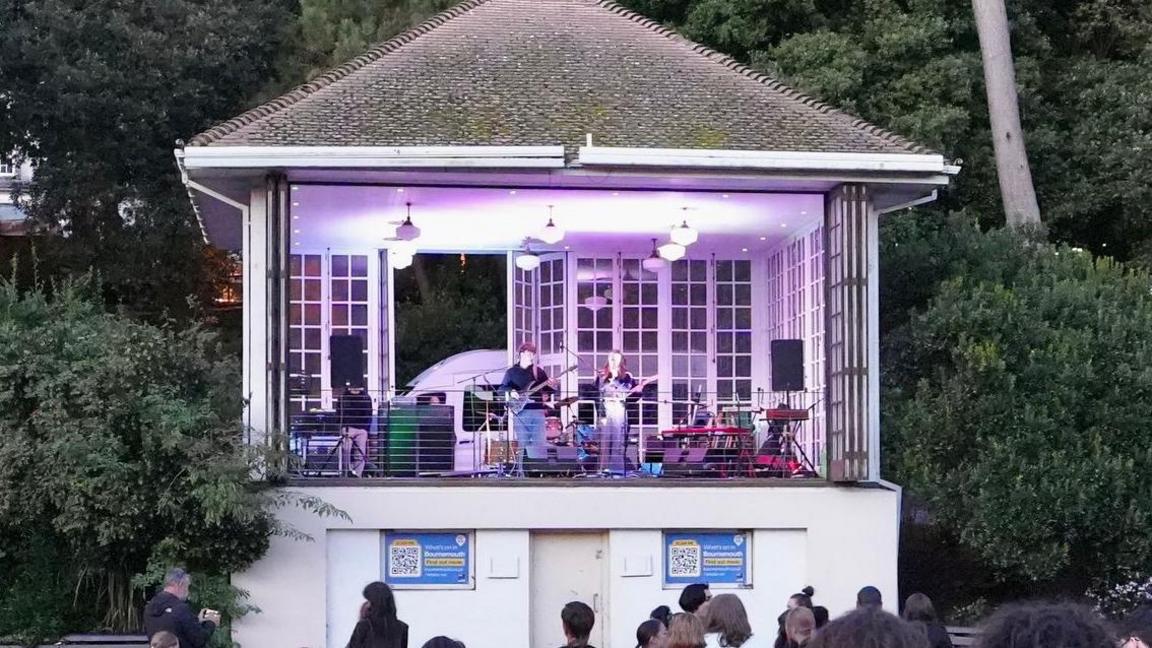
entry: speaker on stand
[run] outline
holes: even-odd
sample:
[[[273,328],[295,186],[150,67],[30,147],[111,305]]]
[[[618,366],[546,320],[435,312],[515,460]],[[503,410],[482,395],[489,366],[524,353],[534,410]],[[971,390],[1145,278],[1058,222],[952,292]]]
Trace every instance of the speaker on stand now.
[[[331,385],[334,392],[347,386],[365,388],[365,375],[364,339],[358,336],[350,335],[331,335],[329,349]]]
[[[780,339],[770,341],[771,379],[771,390],[775,392],[795,392],[804,390],[803,351],[803,341],[795,339]]]

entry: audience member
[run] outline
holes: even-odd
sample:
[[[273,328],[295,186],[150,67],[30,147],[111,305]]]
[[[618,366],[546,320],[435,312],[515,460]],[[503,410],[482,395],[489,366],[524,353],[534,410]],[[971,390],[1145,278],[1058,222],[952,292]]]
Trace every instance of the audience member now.
[[[694,613],[676,613],[671,618],[668,628],[668,635],[667,648],[706,648],[703,623]]]
[[[572,601],[565,605],[561,612],[562,625],[566,640],[565,648],[594,648],[588,644],[589,637],[594,626],[595,618],[593,610],[587,605],[578,601]]]
[[[167,631],[161,631],[154,634],[150,639],[149,644],[149,648],[179,648],[179,640],[175,635]]]
[[[465,648],[465,645],[461,642],[445,636],[437,636],[430,639],[423,644],[422,648]]]
[[[807,586],[802,589],[800,593],[793,594],[789,599],[787,605],[787,610],[791,610],[797,607],[804,607],[812,609],[813,605],[811,597],[814,595],[814,588]]]
[[[873,606],[865,606],[857,609],[832,621],[826,626],[814,634],[806,648],[928,648],[927,640],[923,633],[893,615]]]
[[[829,612],[827,608],[823,606],[814,606],[812,609],[815,621],[816,630],[822,628],[828,624],[829,620]]]
[[[637,648],[666,648],[668,635],[667,630],[664,624],[661,620],[655,618],[651,618],[641,623],[636,632],[637,644]]]
[[[909,596],[905,602],[902,618],[915,626],[921,627],[924,631],[932,648],[954,648],[945,626],[939,620],[931,600],[926,595],[917,592]]]
[[[144,624],[145,634],[152,637],[163,630],[173,634],[182,648],[204,648],[220,621],[220,613],[210,610],[201,610],[199,615],[194,615],[186,601],[190,592],[191,576],[182,568],[173,568],[166,573],[163,589],[146,604],[144,611]]]
[[[706,604],[711,598],[711,594],[708,583],[697,583],[686,586],[679,597],[679,605],[684,612],[695,614],[702,614],[700,608]]]
[[[1130,613],[1119,627],[1119,648],[1152,648],[1152,606],[1145,605]]]
[[[1103,619],[1084,606],[1069,604],[1033,604],[1009,605],[1001,609],[984,624],[981,635],[976,644],[979,648],[1115,648],[1116,644]]]
[[[816,625],[815,618],[813,611],[806,607],[798,607],[786,613],[785,628],[788,648],[805,648],[814,633]]]
[[[711,599],[702,618],[705,631],[705,640],[708,648],[738,648],[747,644],[753,635],[745,608],[739,598],[733,594],[720,594]]]
[[[408,626],[397,618],[397,608],[391,588],[385,583],[377,581],[369,584],[363,589],[363,596],[367,604],[367,608],[361,607],[362,617],[355,627],[347,648],[408,648]]]
[[[787,648],[789,643],[786,632],[785,623],[787,614],[794,609],[801,607],[812,609],[813,607],[811,598],[814,594],[814,588],[807,586],[800,591],[802,592],[791,595],[787,602],[786,610],[778,616],[778,631],[774,644],[774,648]],[[826,622],[827,611],[824,610]]]
[[[654,619],[660,621],[666,628],[669,625],[672,614],[671,609],[665,605],[661,605],[654,609],[650,614],[650,619]]]
[[[863,608],[868,607],[881,608],[883,607],[881,594],[880,590],[873,586],[865,586],[858,591],[857,598],[857,608]]]

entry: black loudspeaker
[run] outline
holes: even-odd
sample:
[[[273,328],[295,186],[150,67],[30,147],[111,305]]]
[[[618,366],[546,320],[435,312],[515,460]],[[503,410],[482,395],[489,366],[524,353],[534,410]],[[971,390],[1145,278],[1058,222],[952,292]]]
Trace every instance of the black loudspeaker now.
[[[365,370],[365,362],[363,340],[360,336],[332,335],[330,341],[331,385],[336,392],[347,385],[358,387],[366,387],[364,378]]]
[[[770,346],[771,370],[771,390],[775,392],[804,391],[803,350],[803,340],[784,339],[771,341]]]

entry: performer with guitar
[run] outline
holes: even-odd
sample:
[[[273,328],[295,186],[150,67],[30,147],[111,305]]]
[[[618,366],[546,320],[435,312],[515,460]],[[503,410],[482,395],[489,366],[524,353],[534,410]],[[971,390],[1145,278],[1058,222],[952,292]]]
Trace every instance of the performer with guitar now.
[[[602,416],[599,428],[600,450],[600,469],[605,472],[616,474],[626,473],[625,451],[628,429],[628,421],[626,404],[628,397],[638,392],[656,377],[639,382],[629,373],[621,351],[614,350],[609,353],[606,364],[598,373],[595,384],[602,401]]]
[[[550,401],[558,382],[554,379],[550,379],[544,371],[536,365],[537,347],[532,341],[525,341],[518,348],[519,362],[507,369],[499,389],[509,401],[509,410],[512,415],[516,439],[519,447],[518,458],[530,447],[534,448],[544,444],[545,420],[547,410],[551,408]]]

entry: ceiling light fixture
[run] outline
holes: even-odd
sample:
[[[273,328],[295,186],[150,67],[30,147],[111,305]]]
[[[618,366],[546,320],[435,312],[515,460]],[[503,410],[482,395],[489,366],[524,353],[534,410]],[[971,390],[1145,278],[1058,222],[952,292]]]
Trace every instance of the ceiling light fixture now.
[[[390,258],[392,268],[398,270],[406,269],[412,265],[415,256],[405,254],[398,252],[393,252]]]
[[[685,247],[674,242],[670,242],[660,246],[658,249],[660,257],[668,261],[676,261],[684,257],[686,252]]]
[[[552,215],[553,209],[553,205],[548,205],[549,213],[549,219],[547,224],[540,233],[538,237],[541,241],[552,246],[564,239],[565,232],[562,228],[555,225]]]
[[[421,233],[421,229],[413,224],[411,218],[411,202],[406,202],[407,212],[406,219],[396,229],[395,237],[400,240],[405,241],[413,241],[419,237]]]
[[[666,264],[665,260],[661,257],[656,245],[657,239],[653,238],[652,241],[653,246],[650,255],[642,261],[642,266],[644,270],[655,273],[658,272],[664,268]]]
[[[515,262],[516,267],[526,272],[531,272],[537,269],[541,262],[540,257],[529,249],[526,249],[525,251],[516,257]]]
[[[696,242],[699,235],[696,230],[687,225],[686,220],[680,225],[673,228],[670,235],[671,241],[681,246],[686,247]]]

